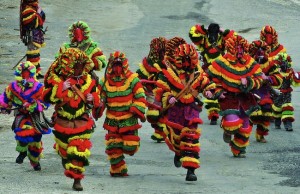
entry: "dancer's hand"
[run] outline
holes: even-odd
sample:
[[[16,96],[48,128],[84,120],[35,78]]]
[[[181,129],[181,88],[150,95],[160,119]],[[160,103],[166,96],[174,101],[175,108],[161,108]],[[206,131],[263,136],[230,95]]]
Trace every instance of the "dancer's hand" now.
[[[267,76],[263,73],[262,74],[262,79],[265,80],[269,80],[269,77]]]
[[[207,98],[212,98],[213,96],[212,92],[211,91],[207,91],[206,90],[205,95]]]
[[[37,13],[38,11],[39,15],[42,11],[42,9],[40,5],[38,5]]]
[[[64,91],[71,87],[70,78],[66,80],[63,84],[63,91]]]
[[[171,97],[169,100],[169,104],[173,104],[177,102],[176,98],[175,97]]]
[[[86,97],[86,100],[91,102],[92,100],[93,102],[94,98],[92,94],[90,93],[88,93]]]
[[[219,98],[222,99],[226,98],[225,94],[228,92],[225,91],[223,92],[222,93]]]
[[[241,78],[241,84],[245,87],[247,87],[247,79],[245,78]]]

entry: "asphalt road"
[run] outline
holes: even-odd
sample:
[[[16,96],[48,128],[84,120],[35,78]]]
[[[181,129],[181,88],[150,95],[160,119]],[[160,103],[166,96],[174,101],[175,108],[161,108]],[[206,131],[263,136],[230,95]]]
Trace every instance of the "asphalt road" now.
[[[86,176],[82,183],[85,193],[193,193],[299,193],[300,189],[300,124],[299,120],[300,108],[299,89],[295,88],[293,95],[293,101],[296,120],[293,124],[294,128],[293,132],[275,129],[272,124],[266,144],[257,143],[253,133],[250,140],[246,158],[240,159],[232,157],[229,146],[222,141],[222,131],[219,126],[209,126],[206,111],[201,112],[201,116],[204,121],[202,126],[201,147],[201,168],[196,171],[199,181],[190,183],[185,181],[186,169],[173,167],[173,154],[164,143],[155,143],[150,138],[153,130],[148,123],[144,123],[140,130],[141,142],[141,147],[138,153],[131,157],[126,157],[129,171],[129,176],[125,178],[111,178],[109,174],[109,163],[104,152],[105,147],[104,140],[105,132],[102,127],[103,118],[97,121],[97,127],[92,138],[93,145],[90,165],[86,169]],[[49,67],[59,47],[63,42],[68,41],[67,30],[69,25],[78,20],[86,21],[92,29],[92,38],[98,42],[106,55],[115,50],[120,50],[126,53],[129,59],[131,69],[135,71],[139,62],[148,54],[151,39],[158,36],[172,37],[181,36],[189,42],[188,35],[189,28],[196,23],[208,24],[213,21],[221,23],[224,28],[236,29],[251,41],[258,37],[260,28],[266,24],[272,24],[278,29],[281,40],[290,52],[295,62],[300,61],[297,52],[298,39],[295,32],[299,30],[293,23],[299,16],[296,6],[280,6],[267,0],[263,4],[258,1],[245,2],[241,0],[207,1],[188,0],[184,1],[160,0],[145,1],[141,0],[75,1],[69,0],[42,0],[41,4],[47,15],[47,20],[45,26],[49,27],[46,38],[47,45],[41,52],[43,72]],[[0,187],[0,193],[72,193],[72,180],[64,176],[59,156],[54,151],[52,147],[54,141],[52,133],[43,137],[44,145],[44,157],[41,161],[42,171],[34,172],[27,159],[21,166],[15,163],[16,156],[14,135],[10,128],[14,115],[0,115]],[[0,87],[2,91],[7,84],[13,80],[13,72],[10,68],[24,55],[26,48],[20,42],[18,38],[18,0],[0,0],[0,62],[1,66],[0,77]],[[269,13],[280,13],[285,22],[280,22],[279,17],[271,17]],[[229,5],[234,5],[234,12],[239,16],[232,18],[233,8]],[[249,14],[254,5],[256,9],[252,13],[251,18]],[[51,116],[52,108],[45,113]],[[216,1],[223,5],[217,6]],[[281,13],[280,9],[288,10]],[[264,5],[269,5],[266,10]]]

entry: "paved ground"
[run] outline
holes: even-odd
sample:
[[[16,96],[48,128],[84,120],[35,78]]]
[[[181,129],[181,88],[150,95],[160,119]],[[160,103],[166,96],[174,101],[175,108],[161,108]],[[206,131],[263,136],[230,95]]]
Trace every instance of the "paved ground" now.
[[[92,138],[93,144],[90,166],[86,168],[86,177],[83,181],[84,193],[257,193],[298,193],[300,186],[300,137],[300,125],[298,119],[294,124],[294,132],[288,132],[271,128],[267,144],[256,143],[252,134],[250,145],[247,149],[247,158],[243,159],[233,158],[228,146],[222,141],[222,130],[218,126],[209,126],[205,110],[201,115],[203,119],[201,143],[201,168],[196,171],[198,182],[189,183],[185,181],[186,170],[173,167],[173,155],[164,143],[157,144],[149,138],[153,131],[148,123],[144,123],[143,127],[140,131],[141,141],[141,149],[135,156],[126,158],[130,176],[125,178],[110,178],[109,173],[109,164],[104,153],[104,138],[105,132],[102,128],[103,119],[97,120],[97,128]],[[73,22],[80,19],[85,21],[91,26],[93,39],[99,42],[106,55],[117,49],[125,52],[129,58],[131,69],[135,71],[139,62],[148,52],[148,46],[151,39],[158,36],[165,36],[169,38],[180,35],[188,40],[188,31],[191,26],[199,22],[207,24],[213,21],[220,22],[224,28],[232,28],[240,32],[251,41],[257,38],[261,27],[266,24],[273,24],[280,33],[280,39],[290,52],[295,62],[295,70],[299,59],[297,52],[298,40],[297,36],[298,28],[294,23],[298,19],[298,5],[283,5],[275,4],[271,1],[251,1],[242,6],[245,1],[236,1],[224,0],[220,6],[216,6],[216,0],[197,1],[189,0],[179,3],[169,0],[161,1],[157,0],[149,1],[128,0],[90,1],[76,1],[44,0],[40,2],[44,8],[47,15],[47,25],[49,30],[46,37],[47,47],[41,51],[43,71],[51,64],[54,55],[62,43],[67,40],[67,28]],[[16,156],[14,135],[10,129],[13,119],[12,115],[0,115],[0,179],[0,193],[74,193],[71,189],[72,181],[64,176],[59,157],[53,151],[53,135],[44,136],[44,157],[41,162],[42,172],[33,171],[27,159],[21,166],[15,163]],[[25,54],[25,48],[18,38],[18,0],[1,0],[0,5],[0,62],[1,66],[0,79],[0,91],[13,79],[11,67]],[[295,107],[295,119],[299,118],[300,111],[299,89],[295,89],[293,96],[293,103]],[[231,13],[233,4],[235,13],[241,17],[233,17]],[[270,17],[281,12],[281,20],[277,17]],[[52,108],[45,113],[51,116]],[[256,9],[257,15],[253,10],[253,5]],[[157,4],[164,8],[158,9]],[[282,13],[281,9],[288,10]]]

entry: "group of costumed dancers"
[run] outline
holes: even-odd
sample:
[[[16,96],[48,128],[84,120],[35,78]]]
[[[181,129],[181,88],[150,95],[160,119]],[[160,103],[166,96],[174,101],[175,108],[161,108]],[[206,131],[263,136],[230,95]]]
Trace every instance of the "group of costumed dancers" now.
[[[274,120],[275,128],[280,129],[282,122],[285,131],[293,131],[292,122],[294,121],[293,108],[291,101],[292,87],[300,84],[299,74],[293,70],[291,57],[287,53],[283,45],[278,42],[278,34],[272,26],[267,25],[262,28],[259,39],[250,42],[233,30],[222,30],[218,24],[212,23],[207,27],[198,24],[190,28],[189,35],[192,44],[178,36],[171,38],[159,37],[151,39],[149,54],[143,58],[136,72],[132,72],[129,67],[129,62],[124,52],[118,51],[111,52],[108,61],[97,43],[91,39],[89,25],[82,21],[74,22],[68,29],[70,40],[59,48],[54,60],[44,75],[41,74],[40,59],[40,48],[44,46],[44,35],[46,31],[43,27],[46,17],[37,0],[21,0],[20,25],[21,39],[27,47],[26,60],[17,64],[15,71],[16,79],[8,85],[0,97],[1,114],[10,114],[13,110],[15,118],[12,126],[17,144],[16,149],[19,153],[15,162],[21,164],[27,156],[34,170],[41,171],[40,161],[43,149],[42,135],[54,133],[55,143],[53,147],[61,158],[64,174],[74,180],[72,188],[77,191],[83,191],[81,181],[84,177],[85,166],[89,165],[90,150],[92,146],[91,138],[95,125],[95,121],[105,115],[103,127],[107,132],[105,136],[106,151],[110,165],[110,176],[115,177],[129,176],[125,160],[125,155],[133,156],[141,146],[138,131],[142,126],[140,122],[148,121],[153,129],[152,139],[157,142],[165,142],[174,155],[174,166],[187,169],[185,181],[197,181],[195,170],[200,167],[200,143],[201,129],[198,125],[204,123],[200,117],[203,106],[207,111],[211,126],[219,122],[223,132],[223,139],[229,146],[234,157],[244,158],[253,126],[256,126],[255,141],[266,144],[271,120]],[[54,110],[51,119],[47,119],[44,113],[53,104]],[[95,72],[105,69],[103,78],[99,78]],[[42,83],[37,79],[43,79]]]

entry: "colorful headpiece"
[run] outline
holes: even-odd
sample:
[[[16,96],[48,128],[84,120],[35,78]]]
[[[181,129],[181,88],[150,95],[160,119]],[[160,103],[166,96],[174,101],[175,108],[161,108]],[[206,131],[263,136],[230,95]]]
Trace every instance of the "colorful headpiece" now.
[[[75,71],[77,66],[83,66],[83,71],[82,69],[81,75],[85,75],[92,70],[94,65],[87,55],[82,51],[80,49],[74,48],[67,48],[66,51],[59,56],[57,62],[58,64],[55,70],[59,74],[67,77],[74,76]]]
[[[261,40],[254,40],[249,46],[249,53],[252,57],[256,55],[259,49],[261,49],[266,53],[268,54],[270,51],[270,47],[266,44],[267,43]]]
[[[125,75],[126,75],[129,69],[128,59],[126,57],[125,53],[118,51],[114,51],[116,52],[111,53],[108,61],[107,72],[108,74],[112,74],[113,70],[113,66],[117,63],[121,64],[122,66],[124,76]]]
[[[148,56],[153,62],[161,62],[164,58],[165,53],[166,49],[167,39],[163,37],[157,37],[159,38],[154,38],[150,43],[150,50]]]
[[[282,53],[280,53],[274,57],[274,62],[278,65],[279,65],[280,68],[287,69],[292,67],[292,60],[290,56],[291,55],[289,55],[286,53],[280,52]]]
[[[236,56],[237,52],[238,52],[237,48],[238,46],[242,46],[244,50],[244,52],[248,52],[249,46],[248,41],[246,39],[239,35],[235,34],[233,35],[229,38],[225,40],[225,48],[227,51],[229,53],[235,56]]]
[[[267,41],[267,37],[268,35],[271,36],[272,40],[272,44],[269,45],[277,45],[278,43],[278,35],[275,29],[271,26],[267,25],[268,26],[263,27],[260,33],[260,38],[261,40],[266,42]]]
[[[198,64],[199,63],[198,54],[194,46],[189,44],[182,44],[176,49],[175,62],[175,66],[179,69],[192,70],[196,69],[195,68]]]
[[[90,35],[90,31],[91,31],[89,27],[86,22],[80,21],[78,21],[74,23],[69,27],[69,36],[71,43],[81,42],[83,43],[90,42],[91,40]],[[78,41],[79,38],[83,40]]]
[[[186,44],[187,43],[183,38],[179,37],[174,37],[168,41],[166,45],[165,58],[166,65],[171,65],[175,63],[175,51],[177,47],[178,49],[178,46],[182,44]]]
[[[15,77],[17,81],[20,81],[24,79],[22,76],[22,73],[23,75],[25,71],[27,71],[29,75],[28,74],[29,78],[37,79],[36,78],[36,69],[35,65],[34,65],[29,61],[25,61],[27,62],[22,62],[16,67],[15,72]]]

